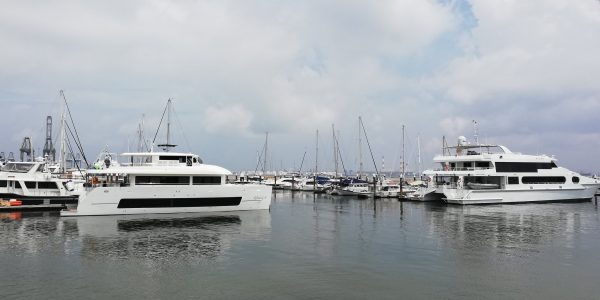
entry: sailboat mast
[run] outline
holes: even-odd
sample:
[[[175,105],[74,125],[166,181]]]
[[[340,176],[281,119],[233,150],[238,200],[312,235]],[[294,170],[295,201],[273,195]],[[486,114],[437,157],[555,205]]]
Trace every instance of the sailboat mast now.
[[[404,180],[405,174],[405,125],[402,125],[402,177]]]
[[[269,133],[267,132],[266,131],[265,144],[264,158],[263,171],[263,177],[266,173],[267,167],[267,163],[268,145],[268,137]]]
[[[418,156],[418,172],[419,176],[421,175],[422,167],[421,151],[420,136],[419,134],[417,137]]]
[[[319,131],[317,128],[316,133],[316,144],[315,161],[315,176],[317,175],[318,171],[318,157],[319,143],[318,145],[319,139]]]
[[[360,115],[358,118],[359,122],[358,123],[358,133],[359,133],[358,137],[358,141],[359,163],[359,170],[358,177],[361,178],[362,176],[363,169],[362,154],[362,145],[361,130],[361,126],[362,120]]]
[[[167,138],[167,143],[166,141],[167,146],[165,149],[167,153],[169,150],[170,144],[171,146],[170,137],[170,128],[171,110],[171,100],[169,97],[167,105]]]
[[[59,166],[60,172],[64,172],[65,171],[66,161],[66,133],[65,112],[65,108],[66,98],[65,98],[63,90],[60,90],[60,94],[62,98],[61,105],[61,112],[60,135],[60,147],[59,162]]]
[[[334,164],[335,174],[335,178],[337,178],[338,172],[338,159],[336,145],[337,147],[335,132],[334,124],[332,124],[332,136],[333,146]]]

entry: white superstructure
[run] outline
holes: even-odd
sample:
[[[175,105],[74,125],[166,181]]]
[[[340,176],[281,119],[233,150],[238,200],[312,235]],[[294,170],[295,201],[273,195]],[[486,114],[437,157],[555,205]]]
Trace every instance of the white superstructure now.
[[[468,144],[465,137],[459,137],[458,145],[453,147],[446,147],[443,155],[434,157],[434,161],[440,165],[440,169],[424,171],[429,180],[428,185],[429,194],[423,195],[423,200],[443,200],[449,203],[464,204],[505,203],[550,201],[587,200],[592,198],[600,185],[600,181],[592,178],[586,177],[562,167],[557,166],[555,158],[544,155],[527,155],[513,152],[501,145],[494,145]]]
[[[102,215],[166,213],[197,212],[213,212],[269,209],[271,202],[271,186],[252,184],[239,185],[226,183],[226,176],[232,173],[219,166],[203,164],[201,159],[196,155],[189,153],[157,152],[144,152],[142,153],[126,153],[121,155],[128,158],[128,162],[108,165],[101,169],[89,170],[87,174],[88,186],[85,193],[80,197],[76,211],[62,211],[61,216]]]

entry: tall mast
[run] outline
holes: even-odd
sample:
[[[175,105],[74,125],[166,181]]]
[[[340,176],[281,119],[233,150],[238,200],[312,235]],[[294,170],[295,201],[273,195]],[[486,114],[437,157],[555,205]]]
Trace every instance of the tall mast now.
[[[334,124],[332,124],[332,132],[333,142],[333,146],[334,162],[335,176],[337,179],[338,171],[338,161],[337,148],[337,144],[336,140]]]
[[[169,97],[167,105],[167,138],[166,136],[167,141],[167,145],[170,145],[170,127],[171,109],[171,100]],[[169,146],[167,146],[166,149],[167,153],[169,148]]]
[[[263,175],[267,174],[266,173],[267,167],[267,163],[268,145],[268,132],[266,132],[265,144],[264,151],[264,158],[263,171]]]
[[[363,170],[362,153],[362,146],[361,129],[361,125],[362,121],[361,116],[358,117],[359,121],[358,126],[359,133],[358,137],[359,163],[359,170],[358,177],[361,178]]]
[[[315,162],[315,176],[317,175],[318,171],[318,153],[319,147],[318,149],[319,136],[319,132],[317,128],[316,133],[316,145]]]
[[[419,177],[421,174],[422,165],[421,154],[421,148],[420,139],[420,135],[418,135],[417,138],[418,156],[418,171]]]
[[[65,171],[66,161],[66,134],[65,111],[65,107],[66,99],[63,90],[60,90],[60,94],[62,98],[61,105],[61,111],[60,134],[60,143],[59,164],[59,168],[60,172],[64,172]]]
[[[402,177],[403,180],[405,176],[405,125],[402,125]]]

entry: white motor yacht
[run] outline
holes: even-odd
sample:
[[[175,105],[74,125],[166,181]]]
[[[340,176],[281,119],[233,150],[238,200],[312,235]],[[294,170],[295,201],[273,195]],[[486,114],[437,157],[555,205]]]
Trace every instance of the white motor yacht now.
[[[61,216],[173,213],[192,212],[215,212],[269,209],[271,202],[271,186],[259,184],[228,184],[225,177],[232,172],[218,166],[203,164],[202,160],[196,155],[188,153],[156,152],[142,152],[140,153],[126,153],[122,155],[128,158],[128,163],[112,164],[100,169],[88,170],[86,175],[88,186],[81,196],[76,210],[61,211]]]
[[[458,138],[458,145],[453,147],[446,147],[445,154],[434,158],[435,162],[441,165],[441,169],[424,171],[429,180],[429,193],[423,195],[421,200],[431,200],[436,199],[457,204],[477,204],[500,203],[536,202],[579,200],[590,200],[600,185],[600,180],[584,176],[562,167],[557,166],[555,158],[544,155],[528,155],[512,152],[506,146],[496,145],[469,144],[464,136]],[[454,155],[450,154],[451,149],[455,151]]]
[[[14,198],[22,201],[23,205],[50,204],[70,204],[77,203],[78,196],[83,192],[83,185],[84,181],[79,179],[73,173],[57,174],[52,173],[48,161],[43,158],[39,158],[31,162],[7,162],[0,172],[0,198],[9,199]]]

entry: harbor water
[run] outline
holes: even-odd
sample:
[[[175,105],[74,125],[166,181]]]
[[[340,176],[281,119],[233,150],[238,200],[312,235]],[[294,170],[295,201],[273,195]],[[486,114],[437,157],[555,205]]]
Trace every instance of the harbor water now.
[[[278,191],[274,194],[271,210],[229,213],[83,217],[61,218],[57,212],[5,213],[0,215],[0,291],[2,299],[199,299],[546,299],[600,299],[600,215],[596,202],[469,206],[348,198]]]

